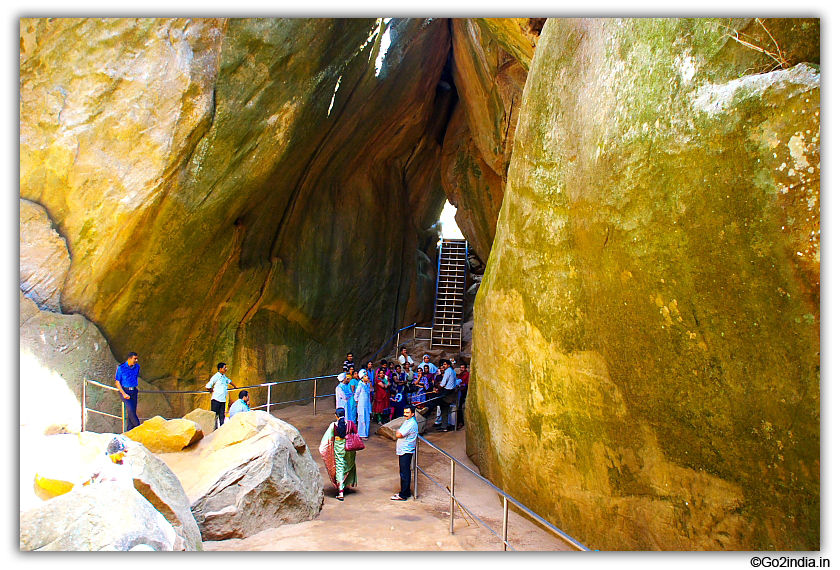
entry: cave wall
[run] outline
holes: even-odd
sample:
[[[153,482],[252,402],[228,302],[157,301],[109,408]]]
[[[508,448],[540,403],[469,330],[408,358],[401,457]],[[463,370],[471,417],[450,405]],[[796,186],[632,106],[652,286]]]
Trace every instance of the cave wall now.
[[[441,166],[443,186],[449,200],[457,209],[455,221],[482,261],[488,259],[493,242],[499,210],[501,206],[519,113],[522,92],[542,24],[540,19],[516,18],[457,18],[451,20],[452,52],[452,75],[459,99],[446,132]]]
[[[596,19],[550,19],[543,28],[525,86],[504,198],[491,254],[476,301],[471,388],[468,400],[467,452],[493,482],[591,548],[629,550],[818,550],[820,546],[820,89],[819,20]],[[777,53],[784,66],[738,39]]]
[[[378,77],[374,67],[385,23],[374,19],[21,19],[20,195],[45,207],[71,252],[72,263],[61,293],[62,312],[82,314],[100,327],[119,359],[130,349],[142,354],[144,377],[159,386],[184,388],[207,381],[219,359],[230,362],[232,379],[240,385],[334,371],[348,350],[371,352],[408,318],[422,316],[429,283],[417,274],[420,237],[436,218],[445,200],[439,174],[441,123],[449,105],[435,93],[451,45],[447,20],[392,20],[391,44]]]
[[[456,220],[487,267],[476,302],[467,441],[469,454],[494,482],[593,549],[819,549],[819,66],[819,56],[819,21],[802,19],[558,19],[470,19],[396,19],[381,73],[374,68],[386,23],[373,19],[21,19],[20,196],[44,207],[72,257],[53,309],[81,314],[99,327],[119,360],[129,349],[142,353],[144,378],[159,388],[186,389],[206,381],[218,360],[227,360],[238,385],[334,371],[348,350],[369,354],[399,326],[432,317],[434,225],[446,195],[459,209]],[[451,52],[452,90],[440,80]]]

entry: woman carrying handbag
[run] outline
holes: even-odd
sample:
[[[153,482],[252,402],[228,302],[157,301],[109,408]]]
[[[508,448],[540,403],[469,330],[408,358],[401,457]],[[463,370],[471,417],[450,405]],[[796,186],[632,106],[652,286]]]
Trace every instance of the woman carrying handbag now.
[[[347,486],[356,487],[358,482],[355,460],[356,450],[365,448],[359,437],[355,423],[351,421],[345,421],[345,412],[344,408],[338,408],[335,413],[336,421],[330,424],[321,440],[319,450],[331,480],[338,490],[337,500],[344,501],[344,491]]]

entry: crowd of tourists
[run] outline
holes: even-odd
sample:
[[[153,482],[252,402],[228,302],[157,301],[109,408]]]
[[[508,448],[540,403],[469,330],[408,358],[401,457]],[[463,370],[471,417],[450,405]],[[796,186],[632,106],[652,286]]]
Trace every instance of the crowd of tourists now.
[[[415,451],[418,428],[415,414],[431,417],[436,414],[435,425],[438,431],[453,431],[464,426],[463,408],[469,385],[469,372],[462,362],[456,374],[454,360],[441,359],[435,365],[427,354],[416,364],[404,347],[396,362],[382,359],[377,367],[372,360],[358,370],[352,353],[348,353],[335,392],[336,420],[330,424],[322,439],[319,449],[331,480],[338,490],[337,499],[344,501],[344,488],[357,486],[355,452],[365,447],[362,441],[369,438],[372,421],[381,425],[402,416],[406,419],[396,431],[400,473],[400,492],[392,496],[392,500],[405,501],[410,495],[411,460]],[[140,424],[136,414],[137,389],[140,367],[138,354],[131,351],[115,373],[115,385],[126,405],[128,430]],[[219,362],[216,373],[204,387],[211,393],[211,410],[216,413],[219,428],[224,422],[228,388],[237,388],[226,375],[227,364]],[[250,410],[250,398],[247,390],[240,390],[238,399],[230,406],[229,417]]]
[[[402,416],[405,407],[414,406],[425,416],[432,411],[436,412],[435,426],[441,431],[452,431],[463,427],[463,408],[469,384],[469,373],[466,364],[461,364],[459,372],[455,372],[455,361],[440,359],[437,365],[433,363],[428,355],[424,355],[422,362],[416,364],[404,348],[397,362],[381,360],[377,368],[371,361],[357,371],[352,352],[348,354],[343,366],[344,371],[338,375],[339,383],[336,389],[336,408],[344,408],[346,419],[357,424],[361,439],[369,438],[371,421],[382,425]]]
[[[345,489],[357,486],[356,452],[364,448],[363,440],[369,438],[371,421],[382,424],[402,416],[406,419],[396,431],[400,479],[400,491],[390,499],[403,502],[410,496],[411,466],[419,430],[415,414],[431,415],[433,411],[437,412],[436,426],[439,431],[452,431],[463,427],[463,407],[469,383],[469,372],[465,364],[461,364],[459,374],[454,371],[455,362],[441,358],[436,366],[427,354],[419,364],[403,349],[397,363],[381,360],[377,368],[372,361],[357,371],[352,352],[347,354],[336,390],[336,419],[328,427],[318,447],[330,478],[337,490],[337,499],[343,502]]]

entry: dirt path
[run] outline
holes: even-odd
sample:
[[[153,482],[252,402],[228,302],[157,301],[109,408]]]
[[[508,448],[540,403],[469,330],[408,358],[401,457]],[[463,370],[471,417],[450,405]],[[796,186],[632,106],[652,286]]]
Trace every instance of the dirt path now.
[[[468,523],[456,505],[455,534],[449,535],[449,495],[420,474],[417,500],[392,501],[388,498],[399,490],[398,462],[393,441],[374,434],[366,441],[366,449],[357,453],[358,489],[347,491],[343,503],[336,499],[336,490],[329,480],[317,448],[324,431],[333,417],[328,405],[322,405],[317,416],[313,416],[311,407],[296,406],[271,413],[292,424],[300,431],[321,471],[325,496],[323,509],[315,520],[266,530],[247,538],[203,543],[205,550],[234,550],[385,551],[402,550],[409,551],[502,550],[501,541],[485,528],[470,519]],[[501,536],[502,508],[498,495],[465,471],[456,466],[456,497]],[[562,540],[515,514],[510,513],[509,540],[516,550],[571,550]],[[421,442],[418,464],[442,486],[448,486],[450,474],[449,460]],[[424,436],[478,473],[476,466],[465,456],[465,431],[438,433],[433,431]],[[373,423],[372,434],[379,426]]]

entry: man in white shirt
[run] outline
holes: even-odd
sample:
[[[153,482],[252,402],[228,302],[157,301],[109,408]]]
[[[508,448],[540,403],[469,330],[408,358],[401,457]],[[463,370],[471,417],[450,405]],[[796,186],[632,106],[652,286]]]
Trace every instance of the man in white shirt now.
[[[341,408],[346,409],[348,398],[349,387],[344,386],[349,384],[350,378],[346,372],[343,372],[337,375],[338,383],[335,390],[335,408],[337,409]]]
[[[237,413],[250,411],[249,403],[251,399],[247,390],[241,390],[239,393],[239,399],[234,402],[231,406],[229,410],[229,418],[232,419]]]
[[[411,495],[411,471],[412,459],[416,449],[416,442],[419,432],[414,410],[414,406],[409,406],[404,409],[403,415],[406,419],[400,428],[396,431],[396,451],[399,461],[400,483],[400,492],[391,497],[391,500],[404,501],[408,499]]]
[[[227,401],[228,386],[237,388],[226,375],[227,369],[226,363],[222,362],[217,364],[218,372],[212,377],[206,386],[207,391],[212,391],[211,404],[211,410],[215,412],[217,416],[217,427],[221,427],[225,419],[225,408]]]
[[[407,354],[407,350],[404,346],[401,350],[401,354],[398,359],[399,364],[403,365],[404,370],[407,372],[412,368],[413,368],[415,364],[411,356]]]

